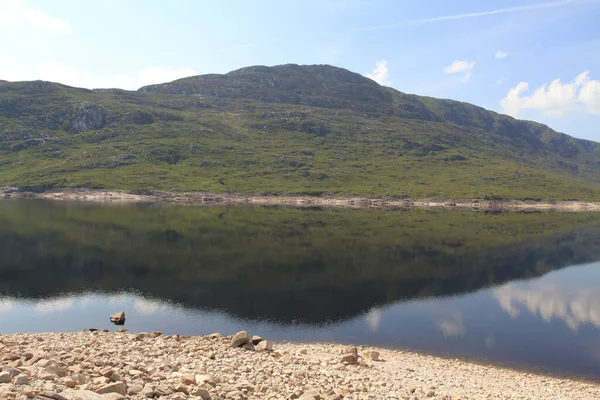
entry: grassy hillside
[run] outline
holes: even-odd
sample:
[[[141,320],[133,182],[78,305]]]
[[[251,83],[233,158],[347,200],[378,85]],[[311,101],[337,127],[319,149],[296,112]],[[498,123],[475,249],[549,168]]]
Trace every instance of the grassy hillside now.
[[[204,75],[142,88],[138,91],[77,89],[49,82],[0,82],[0,185],[109,188],[126,190],[139,189],[286,194],[313,194],[458,198],[496,198],[576,200],[600,200],[600,143],[575,139],[536,123],[520,121],[468,104],[404,94],[351,72],[330,66],[285,65],[274,67],[249,67],[223,75]]]

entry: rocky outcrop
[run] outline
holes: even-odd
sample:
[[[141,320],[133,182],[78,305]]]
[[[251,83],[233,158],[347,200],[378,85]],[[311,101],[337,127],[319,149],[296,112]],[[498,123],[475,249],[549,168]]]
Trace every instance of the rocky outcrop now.
[[[78,133],[103,128],[107,122],[107,114],[103,108],[94,104],[87,102],[71,102],[68,107],[46,117],[45,125],[48,129],[61,130],[71,133]]]

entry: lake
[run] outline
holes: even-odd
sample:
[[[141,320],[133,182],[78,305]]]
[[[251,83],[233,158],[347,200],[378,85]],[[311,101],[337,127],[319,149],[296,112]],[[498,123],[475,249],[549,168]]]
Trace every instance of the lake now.
[[[595,379],[600,369],[600,215],[585,213],[490,213],[463,211],[310,209],[233,207],[186,207],[150,204],[140,205],[110,205],[0,200],[0,333],[62,331],[77,331],[89,327],[117,329],[108,322],[109,314],[125,310],[129,331],[161,331],[167,334],[199,335],[217,332],[231,334],[243,329],[276,341],[339,342],[398,348],[525,369]]]

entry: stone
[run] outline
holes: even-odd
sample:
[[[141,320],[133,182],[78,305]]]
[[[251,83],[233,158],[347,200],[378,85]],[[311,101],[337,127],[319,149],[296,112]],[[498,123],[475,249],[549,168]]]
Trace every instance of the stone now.
[[[251,340],[251,342],[255,345],[256,345],[262,341],[263,341],[263,338],[259,336],[255,335],[254,335]]]
[[[369,351],[364,354],[364,358],[368,359],[372,361],[378,361],[379,359],[380,353],[376,351]]]
[[[118,393],[106,393],[108,394],[103,394],[102,397],[103,400],[122,400],[126,397]]]
[[[111,323],[112,323],[116,325],[124,325],[126,320],[125,313],[123,312],[119,312],[112,314],[109,318]]]
[[[187,395],[189,394],[189,390],[188,390],[187,386],[183,385],[184,384],[180,384],[175,388],[175,392],[183,393]]]
[[[206,388],[200,387],[196,389],[195,390],[193,393],[194,396],[202,398],[204,400],[210,399],[211,397],[210,393]]]
[[[163,334],[162,332],[158,331],[154,331],[149,335],[153,338],[156,338],[162,336]]]
[[[125,328],[121,327],[122,328],[118,328],[117,331],[119,333],[125,333],[129,331]]]
[[[66,387],[71,388],[75,388],[77,385],[77,381],[74,381],[76,380],[69,378],[67,378],[63,380],[63,383]]]
[[[0,383],[11,383],[12,377],[10,373],[6,372],[1,372],[0,375]]]
[[[115,374],[115,372],[112,368],[108,367],[106,368],[104,368],[99,371],[100,375],[101,375],[107,378],[111,378],[111,376]]]
[[[267,340],[262,340],[264,341],[259,342],[256,348],[257,348],[258,351],[273,351],[273,344],[271,341]]]
[[[184,375],[181,377],[181,381],[183,384],[190,385],[195,385],[196,383],[196,377],[193,375]]]
[[[2,358],[3,360],[8,361],[14,361],[20,359],[20,356],[16,354],[12,353],[6,353]]]
[[[136,383],[128,387],[127,395],[136,395],[142,393],[144,387],[143,385],[139,383]]]
[[[74,380],[79,384],[82,385],[87,383],[88,382],[88,378],[84,375],[80,373],[75,373],[70,377]]]
[[[154,394],[157,396],[165,396],[171,394],[173,391],[168,388],[167,386],[163,385],[158,385],[154,390]]]
[[[245,331],[241,331],[237,333],[236,333],[231,340],[231,346],[235,348],[240,347],[249,342],[251,340],[250,339],[247,332]]]
[[[67,398],[55,392],[51,391],[42,391],[36,396],[39,397],[55,400],[68,400]]]
[[[92,391],[86,390],[77,390],[79,391],[74,391],[71,395],[71,399],[74,400],[103,400],[102,396]]]
[[[350,364],[354,364],[358,363],[358,357],[356,354],[348,353],[346,354],[345,354],[341,357],[340,361],[343,362]]]
[[[349,346],[344,349],[343,354],[352,354],[358,357],[358,351],[357,347],[353,346]]]
[[[139,341],[150,337],[150,334],[146,332],[140,332],[142,333],[138,333],[135,337],[136,338],[134,339]]]
[[[223,335],[222,334],[217,332],[218,333],[213,333],[208,336],[210,340],[211,339],[218,339],[223,337]]]
[[[154,388],[150,384],[146,384],[143,388],[141,394],[142,392],[142,395],[148,398],[153,398],[154,396]]]
[[[50,373],[44,370],[43,370],[38,373],[38,378],[42,380],[46,380],[49,381],[57,379],[57,375]]]
[[[212,386],[216,386],[216,383],[212,377],[213,376],[207,375],[197,375],[195,376],[196,384],[201,385],[205,383],[207,383]]]
[[[52,364],[54,365],[49,365],[45,367],[45,371],[51,374],[55,375],[59,377],[66,377],[68,374],[68,369],[66,365],[62,364]]]
[[[29,383],[29,376],[25,375],[26,374],[21,374],[16,377],[14,383],[16,385],[28,385]]]
[[[94,327],[87,329],[91,332],[97,332],[98,330],[98,328],[93,328]]]
[[[121,382],[117,382],[115,383],[110,383],[103,386],[96,390],[96,393],[100,394],[113,393],[118,393],[124,396],[127,394],[127,386],[125,383]]]
[[[304,392],[300,398],[300,399],[313,400],[311,399],[318,400],[323,400],[323,399],[319,393],[315,391],[306,391],[308,392]]]
[[[251,351],[255,351],[255,346],[252,342],[248,342],[242,346],[243,349]]]

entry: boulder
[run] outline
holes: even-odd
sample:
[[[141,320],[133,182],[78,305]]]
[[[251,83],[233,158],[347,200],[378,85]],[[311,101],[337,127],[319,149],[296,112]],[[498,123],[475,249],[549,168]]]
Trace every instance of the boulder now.
[[[103,400],[102,396],[94,392],[87,390],[77,390],[79,391],[74,391],[71,395],[71,399],[74,400]]]
[[[103,394],[102,397],[103,400],[122,400],[126,397],[118,393],[106,393],[108,394]]]
[[[123,395],[124,397],[127,393],[127,386],[125,383],[121,382],[118,382],[114,383],[110,383],[103,386],[96,390],[96,393],[101,394],[113,393],[117,393]]]
[[[344,354],[341,358],[340,361],[343,362],[350,364],[354,364],[358,363],[358,357],[356,354],[350,353],[346,353],[348,354]]]
[[[259,342],[255,349],[258,351],[273,351],[273,344],[271,341],[267,340],[262,340],[264,341]]]
[[[256,336],[253,336],[251,340],[254,345],[258,345],[259,343],[263,341],[263,338],[259,336],[255,335]]]
[[[376,351],[369,351],[364,354],[364,358],[373,361],[378,361],[379,359],[380,353]]]
[[[10,373],[6,372],[1,372],[0,375],[0,383],[11,383],[12,377]]]
[[[251,351],[255,351],[255,346],[252,342],[248,342],[242,346],[243,349]]]
[[[44,399],[61,400],[68,400],[67,398],[55,392],[49,391],[41,391],[36,397]]]
[[[125,313],[123,312],[118,312],[110,316],[110,322],[111,322],[116,325],[124,325],[126,320]]]
[[[206,388],[200,387],[196,389],[195,389],[193,393],[194,396],[199,397],[204,400],[210,399],[211,397],[210,393]]]
[[[17,385],[21,386],[22,385],[28,385],[29,383],[29,378],[27,375],[23,374],[19,375],[15,378],[14,384]]]
[[[241,347],[250,341],[249,334],[245,331],[241,331],[237,333],[236,333],[231,340],[231,346],[235,348],[240,347]]]

